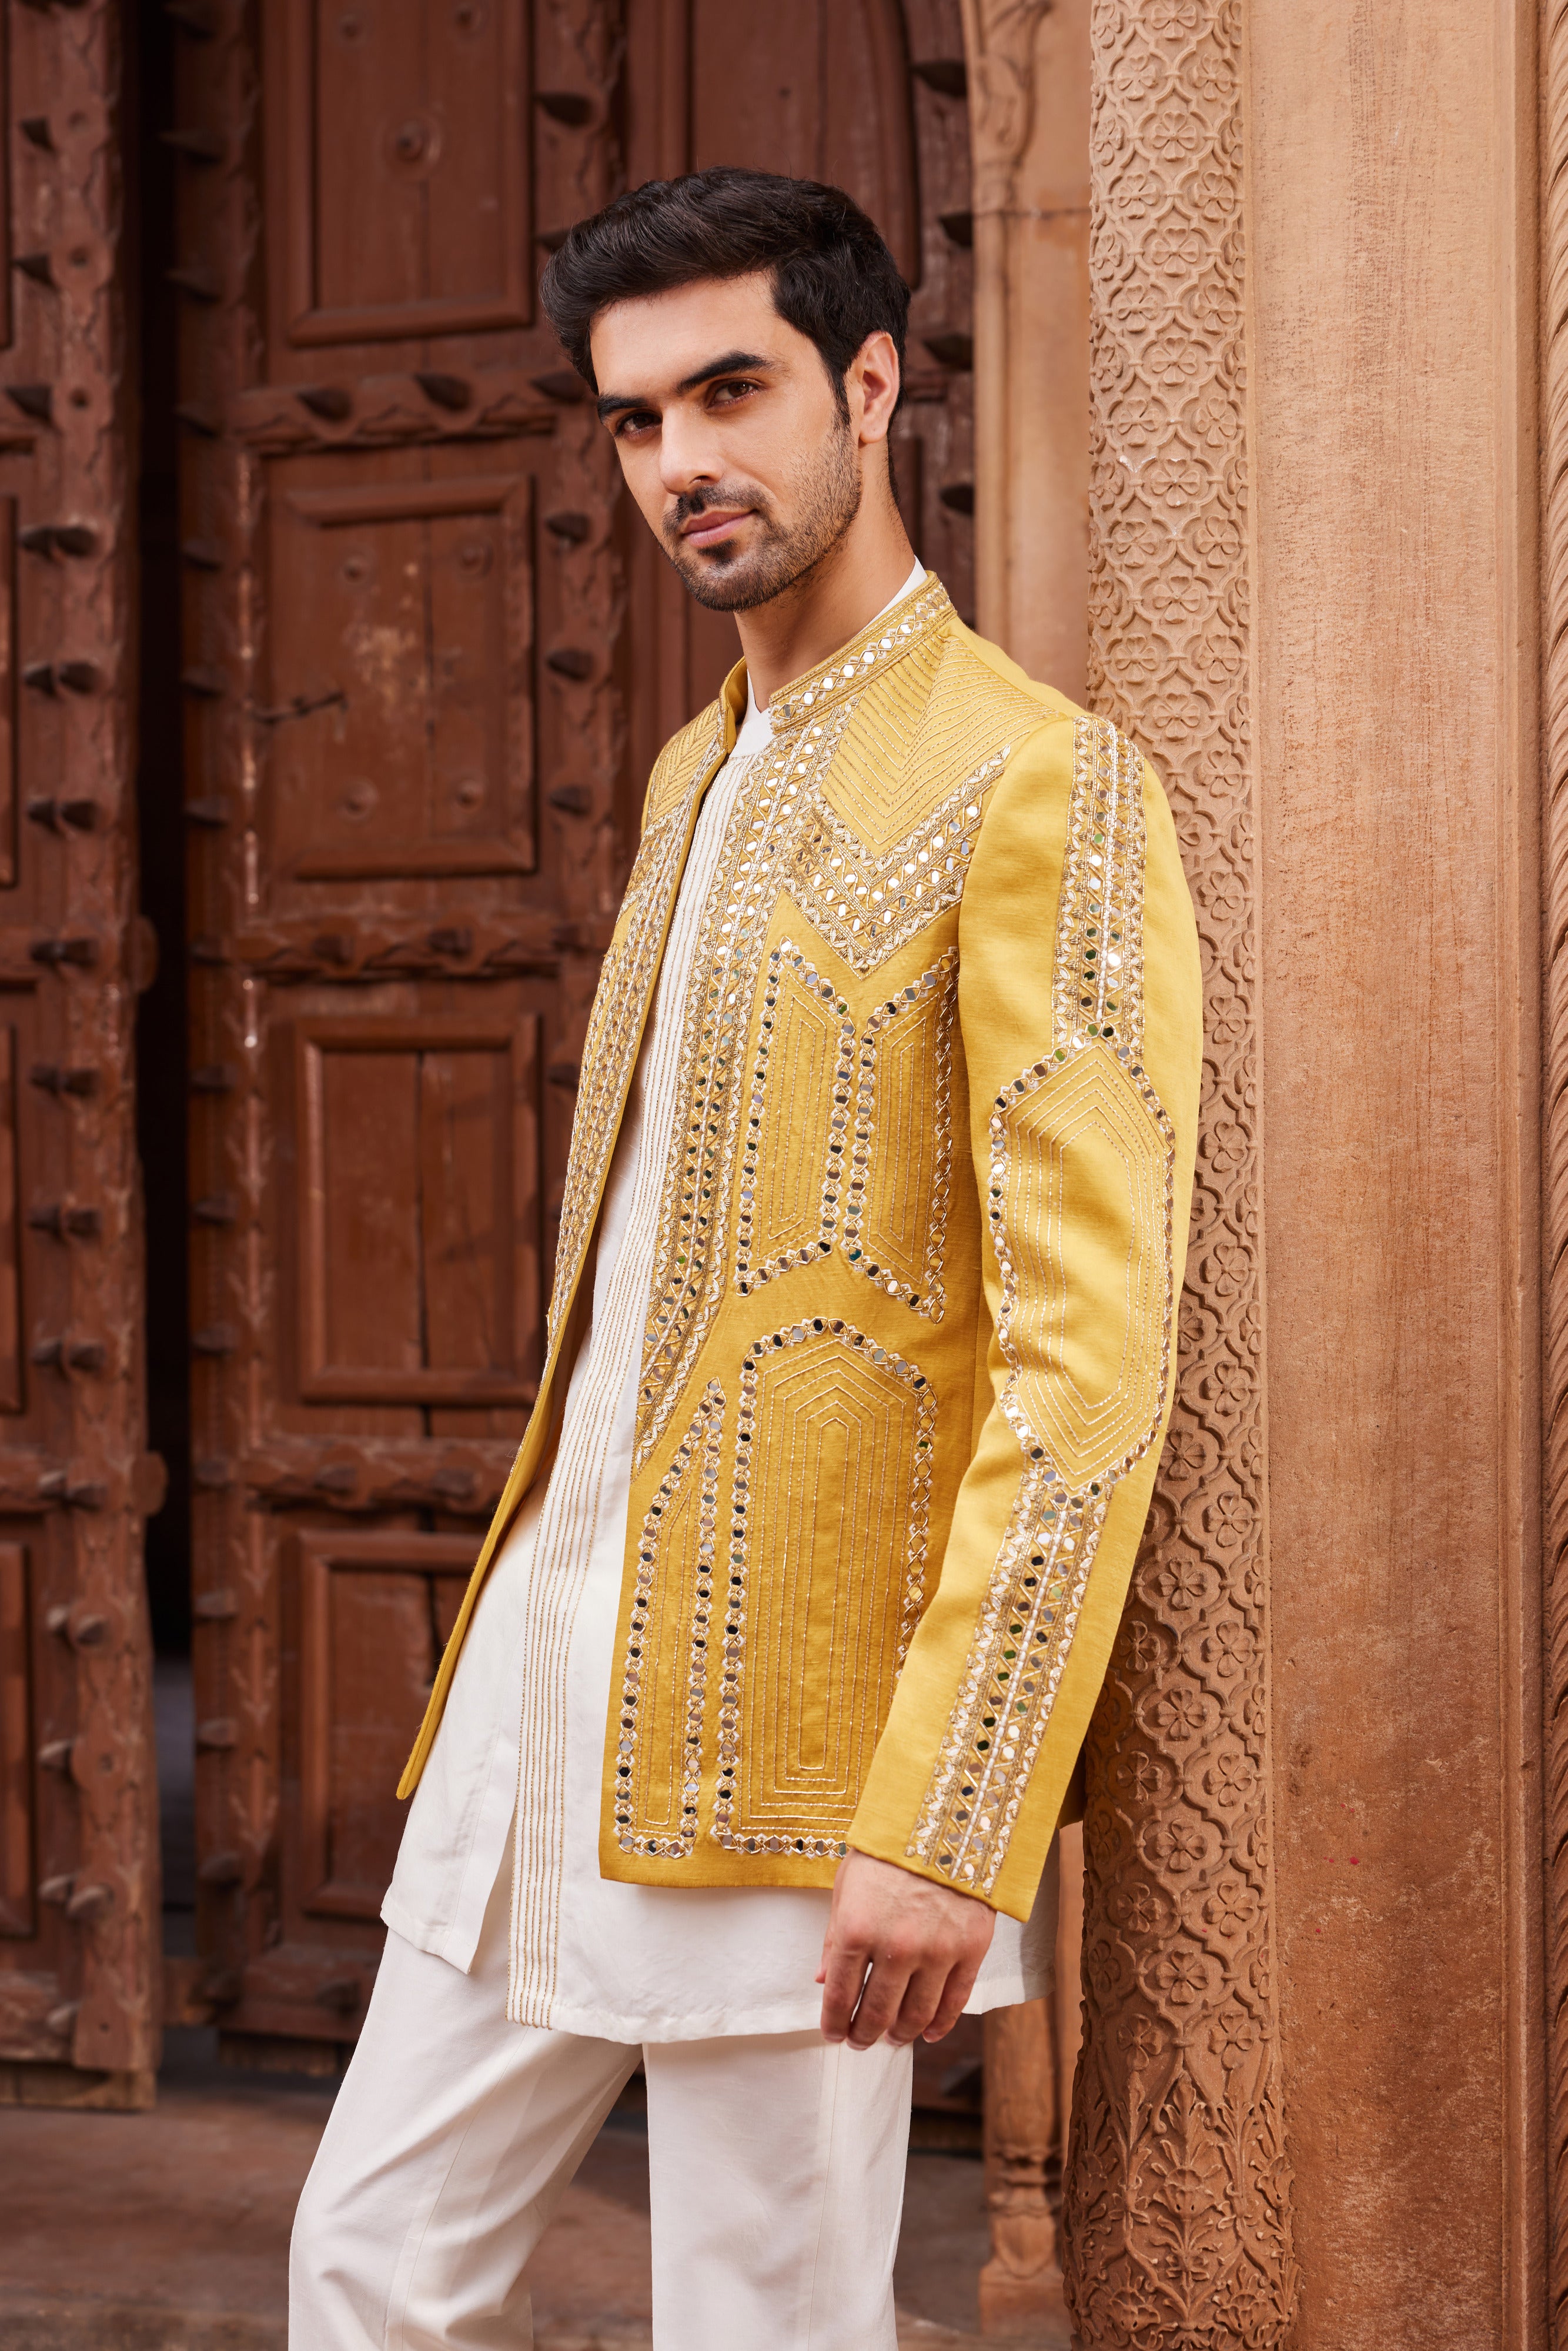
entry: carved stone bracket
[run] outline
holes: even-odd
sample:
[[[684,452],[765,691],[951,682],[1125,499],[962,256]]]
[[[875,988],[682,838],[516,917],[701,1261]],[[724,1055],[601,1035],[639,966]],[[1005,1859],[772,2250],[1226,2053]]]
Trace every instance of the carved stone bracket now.
[[[1006,209],[1013,203],[1016,175],[1030,131],[1033,110],[1033,57],[1036,30],[1051,0],[963,0],[967,56],[970,81],[974,200],[977,217]]]
[[[1207,1029],[1203,1109],[1174,1422],[1125,1617],[1089,1740],[1084,1946],[1085,2027],[1065,2195],[1068,2295],[1083,2344],[1128,2351],[1262,2351],[1284,2340],[1297,2296],[1283,2127],[1270,1856],[1270,1734],[1257,1066],[1256,841],[1250,707],[1240,90],[1241,18],[1238,0],[1093,0],[1091,698],[1147,745],[1170,789],[1197,906],[1205,971]]]

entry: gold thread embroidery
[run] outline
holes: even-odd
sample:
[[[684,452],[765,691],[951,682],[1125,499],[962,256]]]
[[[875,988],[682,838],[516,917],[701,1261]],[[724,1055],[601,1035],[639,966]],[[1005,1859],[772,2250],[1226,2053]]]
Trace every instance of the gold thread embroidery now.
[[[772,949],[763,987],[740,1174],[736,1253],[736,1286],[744,1296],[782,1273],[820,1261],[839,1240],[853,1270],[932,1321],[941,1320],[944,1301],[942,1276],[951,1163],[951,1035],[956,999],[957,951],[950,946],[930,970],[877,1008],[859,1034],[847,1002],[788,937]],[[793,1003],[839,1021],[831,1081],[815,1090],[827,1111],[820,1206],[811,1228],[763,1208],[759,1196],[802,1119],[800,1104],[779,1061],[781,1010]],[[878,1134],[886,1125],[887,1050],[917,1020],[931,1029],[931,1051],[904,1092],[929,1133],[913,1148],[907,1137],[882,1134],[883,1166],[876,1168]],[[897,1229],[913,1205],[915,1214],[910,1230]],[[804,1122],[809,1128],[816,1104],[807,1105]]]
[[[719,737],[711,737],[678,803],[643,836],[594,997],[584,1041],[547,1326],[549,1346],[553,1349],[587,1249],[604,1176],[620,1123],[657,969],[665,925],[681,872],[695,793],[719,751]]]
[[[710,1835],[731,1853],[820,1858],[841,1856],[862,1783],[924,1605],[928,1517],[936,1398],[918,1366],[841,1320],[814,1317],[776,1331],[755,1342],[742,1363],[731,1502],[729,1570],[719,1691],[717,1780]],[[851,1593],[842,1577],[824,1577],[834,1603],[859,1612],[848,1630],[835,1623],[825,1650],[811,1627],[810,1545],[812,1534],[855,1546],[862,1566],[861,1588]],[[841,1496],[845,1523],[817,1508],[805,1458],[830,1430],[847,1442]],[[778,1409],[763,1414],[762,1381],[781,1375],[789,1350],[843,1352],[839,1368],[803,1364],[800,1394],[772,1398]],[[803,1709],[815,1702],[838,1730],[840,1747],[813,1760],[802,1760],[803,1730],[780,1719],[787,1707]],[[795,1514],[760,1538],[769,1574],[759,1593],[750,1590],[748,1559],[758,1510]],[[750,1706],[774,1709],[773,1754],[747,1759],[759,1742],[747,1728],[748,1671],[757,1687]],[[855,1673],[856,1706],[831,1705],[834,1670]],[[906,1464],[907,1489],[894,1496],[872,1488],[873,1477],[900,1470]],[[880,1579],[872,1546],[879,1532],[890,1553]],[[885,1569],[899,1553],[898,1591],[888,1590]],[[887,1618],[896,1604],[891,1657],[885,1652]],[[770,1466],[762,1441],[771,1435],[779,1451]]]
[[[880,859],[872,856],[848,823],[821,799],[795,857],[789,884],[804,914],[852,968],[864,975],[878,967],[961,899],[967,870],[978,832],[985,795],[1010,757],[1012,745],[1004,745],[977,767],[907,839]]]
[[[836,743],[847,713],[842,710],[758,757],[742,784],[699,924],[692,989],[685,1011],[676,1080],[682,1113],[676,1130],[676,1154],[661,1207],[638,1404],[635,1468],[643,1467],[674,1410],[722,1293],[728,1211],[741,1100],[737,1081],[766,935],[799,806]]]
[[[956,998],[957,949],[950,946],[932,968],[882,1006],[871,1018],[861,1041],[855,1128],[842,1239],[844,1252],[854,1270],[883,1291],[936,1322],[944,1311],[943,1259],[950,1190],[951,1143],[951,1035]],[[907,1108],[929,1120],[930,1165],[920,1165],[908,1143],[901,1153],[890,1126],[890,1047],[896,1050],[913,1023],[924,1019],[933,1029],[928,1085],[923,1065],[909,1087]],[[895,1225],[895,1201],[917,1217],[912,1231],[900,1233]]]
[[[616,1771],[615,1822],[619,1849],[669,1860],[689,1858],[695,1847],[702,1768],[702,1749],[716,1528],[719,1463],[725,1398],[720,1384],[711,1381],[646,1514],[637,1548],[637,1563],[623,1678]],[[661,1563],[682,1569],[691,1556],[691,1624],[679,1764],[669,1766],[672,1792],[679,1789],[679,1828],[661,1834],[637,1823],[647,1822],[656,1759],[650,1753],[647,1737],[648,1700],[657,1688],[657,1659],[649,1657]],[[695,1514],[695,1544],[677,1540],[674,1531],[683,1510]],[[694,1491],[689,1482],[694,1462],[701,1483]]]
[[[975,756],[976,722],[957,706],[980,676],[988,694],[981,737],[1048,721],[1056,715],[997,679],[951,634],[952,605],[933,581],[822,667],[770,700],[774,742],[753,764],[743,784],[702,916],[679,1053],[677,1147],[661,1210],[638,1403],[635,1468],[645,1466],[675,1410],[723,1291],[746,1077],[742,1043],[758,991],[765,932],[780,892],[788,891],[856,970],[868,971],[957,904],[986,791],[1009,754],[1010,743],[989,754],[957,789],[949,791],[883,863],[894,897],[875,904],[876,924],[857,931],[861,867],[853,885],[831,859],[865,853],[829,803],[837,754],[850,728],[865,726],[866,684],[898,692],[899,665],[946,632],[935,671],[939,687],[952,656],[962,677],[945,695],[939,723],[917,722],[923,788],[903,794],[906,806],[930,799],[959,756]],[[826,904],[830,878],[838,894]]]
[[[857,1045],[856,1029],[846,1002],[786,938],[771,951],[763,991],[741,1168],[736,1249],[737,1284],[742,1295],[789,1268],[813,1263],[832,1249],[848,1140],[849,1113]],[[788,1076],[774,1060],[780,1039],[780,997],[793,980],[806,1007],[838,1021],[831,1074],[818,1098],[827,1102],[829,1132],[810,1235],[807,1239],[787,1230],[788,1218],[779,1213],[764,1214],[757,1201],[759,1184],[777,1174],[779,1160],[787,1147],[796,1104],[790,1092],[780,1102],[779,1086]],[[753,1261],[757,1238],[765,1234],[768,1253]],[[808,1144],[800,1155],[810,1167]]]
[[[932,575],[905,600],[864,631],[827,663],[808,673],[769,699],[768,713],[775,734],[821,716],[864,686],[868,679],[918,646],[954,618],[954,608],[939,580]]]
[[[988,1217],[1002,1284],[997,1341],[1009,1369],[1000,1404],[1025,1456],[1025,1468],[975,1630],[966,1668],[907,1854],[988,1893],[1001,1866],[1061,1677],[1115,1483],[1157,1438],[1170,1381],[1175,1134],[1143,1066],[1142,904],[1144,853],[1141,757],[1108,723],[1083,717],[1075,723],[1074,760],[1053,974],[1051,1049],[998,1096],[991,1113]],[[1114,1135],[1134,1170],[1132,1249],[1159,1258],[1158,1372],[1124,1408],[1107,1415],[1097,1462],[1073,1444],[1072,1414],[1056,1416],[1055,1453],[1080,1452],[1067,1468],[1052,1456],[1042,1379],[1019,1354],[1020,1284],[1009,1219],[1020,1111],[1037,1102],[1051,1121],[1090,1094],[1152,1131],[1145,1149],[1124,1125]],[[1134,1162],[1159,1162],[1158,1220],[1140,1216],[1137,1201],[1149,1192]],[[1088,1416],[1077,1414],[1076,1437],[1089,1435]]]

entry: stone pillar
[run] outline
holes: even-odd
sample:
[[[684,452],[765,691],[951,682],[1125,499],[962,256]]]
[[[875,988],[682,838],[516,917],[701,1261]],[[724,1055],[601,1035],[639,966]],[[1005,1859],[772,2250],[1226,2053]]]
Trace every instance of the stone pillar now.
[[[1030,672],[1077,699],[1084,693],[1087,623],[1089,465],[1088,0],[962,0],[969,86],[974,225],[975,413],[977,626]]]
[[[1088,237],[1089,0],[963,0],[973,172],[977,612],[978,627],[1032,674],[1080,699],[1084,692],[1087,638],[1089,437]],[[986,2020],[986,2194],[993,2252],[978,2281],[981,2323],[988,2335],[1010,2333],[1061,2313],[1061,2275],[1051,2199],[1064,2120],[1050,2002],[1039,2000]]]
[[[1091,701],[1142,742],[1160,767],[1176,810],[1203,945],[1207,1015],[1204,1102],[1175,1416],[1128,1608],[1089,1740],[1083,1946],[1085,2028],[1065,2187],[1065,2267],[1069,2304],[1086,2351],[1267,2351],[1283,2340],[1296,2303],[1289,2173],[1284,2151],[1270,1848],[1270,1717],[1257,1047],[1257,821],[1251,723],[1250,580],[1242,229],[1241,11],[1236,0],[1092,0]]]
[[[1543,486],[1542,560],[1543,673],[1542,680],[1544,972],[1543,1259],[1546,1270],[1543,1332],[1545,1759],[1544,1782],[1546,1878],[1549,2307],[1553,2351],[1568,2347],[1568,18],[1560,8],[1547,8],[1542,16],[1541,413]]]

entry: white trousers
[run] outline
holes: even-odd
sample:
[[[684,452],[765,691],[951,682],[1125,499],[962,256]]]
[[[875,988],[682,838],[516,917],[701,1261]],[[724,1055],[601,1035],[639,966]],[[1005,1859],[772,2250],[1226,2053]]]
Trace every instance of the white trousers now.
[[[646,2072],[653,2247],[653,2330],[655,2351],[896,2351],[892,2279],[903,2197],[912,2077],[911,2051],[828,2046],[815,2032],[627,2045],[508,2022],[506,1879],[501,1880],[469,1975],[390,1933],[365,2024],[299,2201],[291,2248],[289,2351],[528,2351],[533,2339],[524,2267],[640,2053]]]

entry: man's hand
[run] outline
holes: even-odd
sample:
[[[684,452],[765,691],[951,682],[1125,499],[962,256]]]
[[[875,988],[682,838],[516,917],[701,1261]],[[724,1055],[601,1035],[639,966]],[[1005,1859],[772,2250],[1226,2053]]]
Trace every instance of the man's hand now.
[[[819,1983],[825,1985],[821,2026],[824,2040],[866,2050],[883,2037],[900,2047],[920,2038],[937,2042],[954,2026],[969,1995],[994,1932],[994,1912],[978,1899],[934,1883],[884,1861],[851,1850],[838,1866]]]

